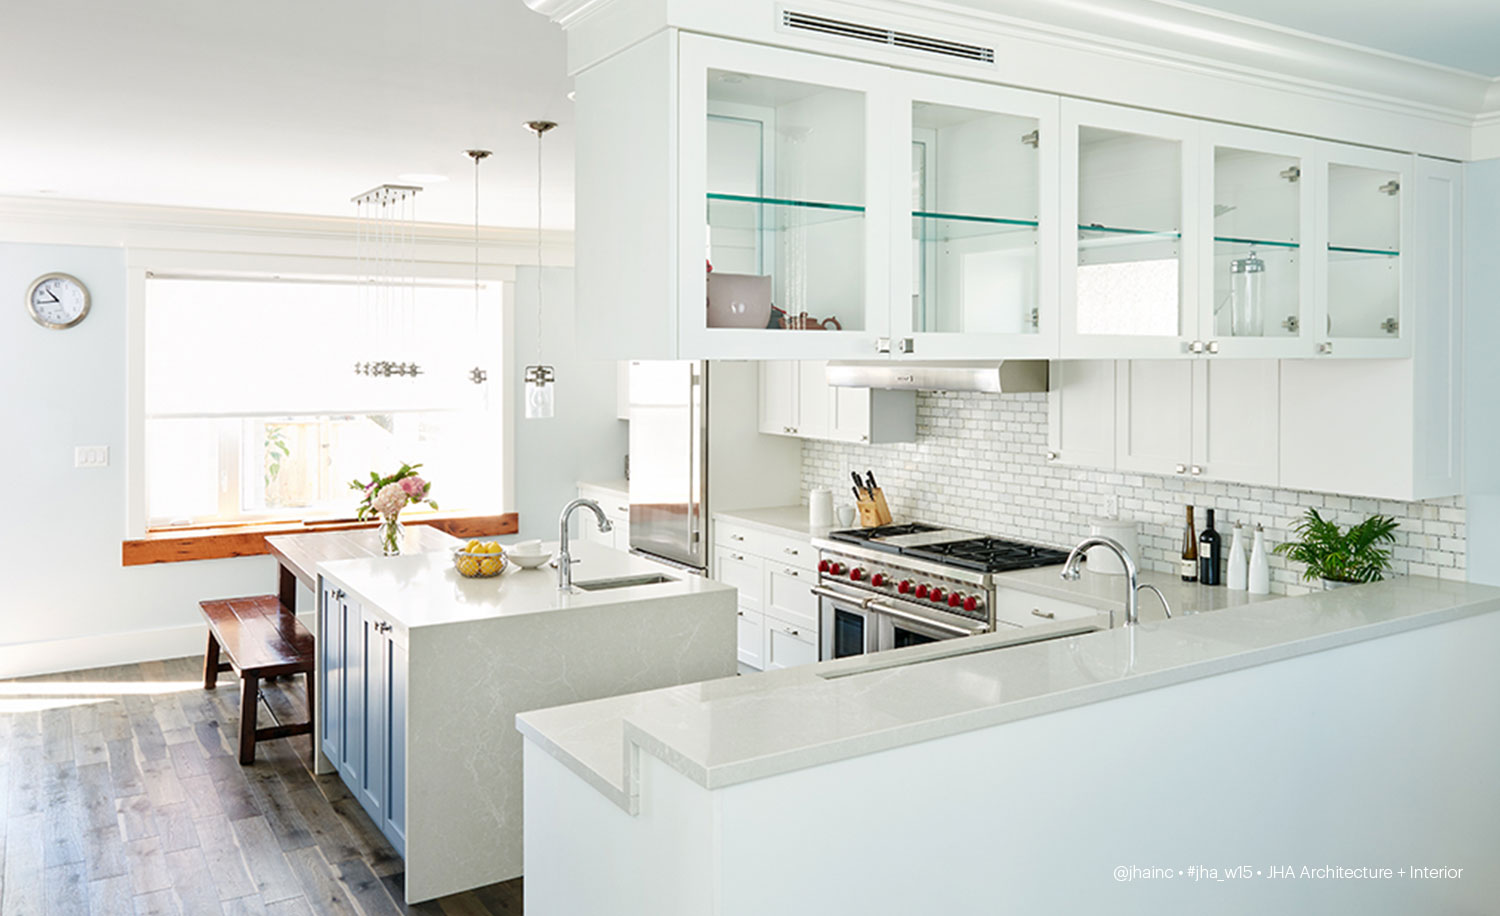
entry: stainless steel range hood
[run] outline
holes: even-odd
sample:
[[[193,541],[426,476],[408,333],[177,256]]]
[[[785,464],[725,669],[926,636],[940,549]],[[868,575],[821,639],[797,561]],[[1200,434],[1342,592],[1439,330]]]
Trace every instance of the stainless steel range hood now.
[[[1048,361],[1027,359],[1020,360],[962,361],[829,361],[826,370],[827,381],[831,386],[892,389],[1000,393],[1021,393],[1044,392],[1048,390]]]

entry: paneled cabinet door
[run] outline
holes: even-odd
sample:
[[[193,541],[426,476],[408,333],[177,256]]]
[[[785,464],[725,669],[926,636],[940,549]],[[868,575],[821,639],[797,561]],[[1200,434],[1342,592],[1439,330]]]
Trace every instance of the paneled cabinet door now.
[[[318,645],[320,680],[318,694],[321,722],[318,740],[322,753],[337,770],[342,759],[342,746],[344,694],[342,687],[345,672],[342,651],[344,642],[342,634],[344,592],[326,579],[321,579],[320,621],[321,638]]]
[[[1188,348],[1210,358],[1248,357],[1253,358],[1302,357],[1314,355],[1312,314],[1315,310],[1317,257],[1316,192],[1321,188],[1316,140],[1205,122],[1200,124],[1200,191],[1196,199],[1203,257],[1195,299],[1198,304],[1197,335]]]
[[[886,203],[893,179],[887,138],[895,133],[889,102],[893,73],[882,67],[818,55],[683,33],[678,41],[679,338],[682,355],[714,358],[754,357],[774,353],[790,358],[874,357],[877,339],[889,337],[889,250],[892,226]],[[819,321],[821,330],[806,330],[805,320]]]
[[[1048,463],[1063,466],[1111,469],[1115,468],[1116,410],[1116,362],[1111,360],[1089,360],[1085,361],[1056,361],[1051,364],[1048,400],[1048,447],[1045,458]]]
[[[759,670],[764,670],[764,615],[740,605],[738,609],[737,626],[737,659],[739,663]]]
[[[1116,399],[1117,404],[1116,469],[1163,475],[1202,476],[1202,467],[1193,463],[1193,394],[1194,362],[1187,360],[1123,360],[1117,362]]]
[[[1193,363],[1193,467],[1203,478],[1276,487],[1279,480],[1280,406],[1280,364],[1276,360],[1200,360]]]
[[[1414,246],[1414,156],[1325,143],[1321,145],[1325,158],[1318,166],[1324,190],[1318,199],[1321,232],[1319,308],[1313,316],[1312,336],[1318,357],[1405,357],[1411,355],[1416,273],[1409,264]]]
[[[342,675],[340,689],[342,700],[340,715],[343,730],[337,737],[339,744],[339,771],[346,785],[353,791],[366,779],[364,730],[367,716],[365,706],[368,674],[363,612],[358,602],[345,598],[338,605],[341,620],[339,628]]]
[[[357,753],[362,765],[355,782],[350,785],[358,800],[376,824],[384,823],[387,752],[387,714],[386,676],[388,639],[383,635],[381,618],[365,610],[360,616],[360,639],[363,662],[359,682],[361,714],[361,740]]]
[[[385,820],[381,828],[400,855],[405,855],[406,820],[407,724],[407,686],[408,670],[406,645],[402,641],[393,638],[386,640],[384,673],[386,702],[385,730],[388,737],[386,744],[386,782],[384,802]]]
[[[765,670],[774,670],[818,662],[818,635],[815,628],[810,628],[803,624],[783,620],[767,615],[765,621],[765,647],[764,654]]]
[[[1069,99],[1061,102],[1061,214],[1076,223],[1061,231],[1060,352],[1062,358],[1167,358],[1189,356],[1188,345],[1198,338],[1198,310],[1193,306],[1198,288],[1199,253],[1198,208],[1192,204],[1199,194],[1198,123],[1190,119]]]
[[[781,435],[795,435],[797,431],[799,396],[799,363],[794,360],[764,360],[758,364],[759,382],[759,429],[762,433]]]
[[[1058,349],[1057,310],[1059,182],[1059,98],[977,82],[907,73],[900,76],[892,120],[904,128],[892,134],[901,144],[890,152],[899,176],[891,185],[896,245],[890,256],[893,356],[898,359],[989,358],[1000,352],[1013,357],[1053,357]]]

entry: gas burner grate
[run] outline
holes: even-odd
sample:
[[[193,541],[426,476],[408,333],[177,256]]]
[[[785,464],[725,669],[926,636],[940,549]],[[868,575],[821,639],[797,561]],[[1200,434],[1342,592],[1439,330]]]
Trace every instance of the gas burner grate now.
[[[982,572],[1001,572],[1056,565],[1066,562],[1067,553],[1056,549],[991,537],[975,538],[909,548],[903,551],[904,555],[945,563],[962,568]]]

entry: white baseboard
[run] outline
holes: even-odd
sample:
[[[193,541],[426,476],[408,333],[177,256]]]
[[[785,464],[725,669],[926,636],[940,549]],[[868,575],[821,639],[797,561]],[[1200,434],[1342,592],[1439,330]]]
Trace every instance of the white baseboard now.
[[[124,632],[41,642],[0,645],[0,679],[31,676],[191,656],[201,657],[205,650],[207,629],[204,623],[185,626]],[[313,621],[310,615],[298,615],[305,625],[313,630]]]

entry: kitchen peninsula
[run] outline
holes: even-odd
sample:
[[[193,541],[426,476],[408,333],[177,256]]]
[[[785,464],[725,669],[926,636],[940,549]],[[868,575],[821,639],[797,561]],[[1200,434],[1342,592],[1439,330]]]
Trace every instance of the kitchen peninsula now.
[[[731,675],[735,669],[735,591],[703,578],[660,576],[660,567],[598,544],[574,543],[574,587],[560,592],[554,568],[510,569],[495,579],[464,579],[454,569],[448,551],[319,562],[317,761],[319,772],[337,772],[405,861],[405,893],[408,904],[516,877],[522,873],[521,737],[513,727],[517,712]],[[609,580],[639,576],[656,582],[622,586]]]
[[[1489,657],[1500,632],[1500,589],[1419,577],[1406,578],[1006,648],[1018,638],[1015,630],[523,714],[527,805],[547,808],[526,830],[527,912],[542,915],[590,912],[673,914],[989,912],[1175,912],[1212,910],[1232,898],[1237,913],[1297,909],[1373,913],[1481,911],[1500,893],[1500,881],[1482,859],[1493,840],[1497,791],[1485,775],[1500,765],[1500,725],[1488,699],[1500,693],[1500,672]],[[1217,885],[1181,880],[1123,884],[1120,866],[1237,866],[1415,863],[1465,867],[1465,881],[1413,883],[1327,882],[1315,886],[1245,880],[1229,899]]]

